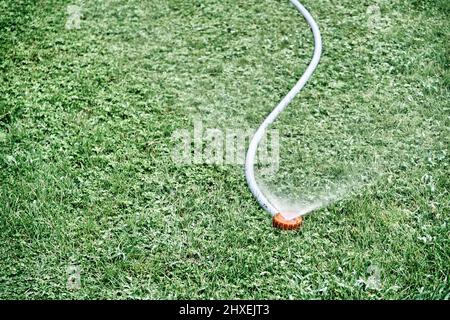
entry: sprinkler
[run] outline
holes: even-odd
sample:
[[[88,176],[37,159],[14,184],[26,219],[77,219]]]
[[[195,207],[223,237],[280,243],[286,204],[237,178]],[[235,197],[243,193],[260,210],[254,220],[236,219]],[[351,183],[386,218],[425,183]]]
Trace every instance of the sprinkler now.
[[[303,216],[299,215],[293,218],[286,217],[282,214],[281,213],[277,213],[277,214],[273,216],[273,227],[275,227],[282,230],[295,230],[301,227],[301,226],[303,222]]]
[[[322,42],[320,32],[317,24],[305,7],[296,0],[290,0],[291,2],[303,16],[309,25],[313,33],[315,46],[312,59],[306,70],[297,83],[282,100],[272,111],[262,123],[254,135],[250,143],[247,153],[245,164],[245,172],[247,182],[252,193],[262,208],[272,215],[273,219],[273,226],[283,230],[293,230],[297,229],[302,225],[303,219],[303,214],[299,212],[294,215],[292,213],[280,212],[274,205],[270,203],[257,184],[254,171],[255,159],[256,154],[259,143],[263,137],[269,125],[274,122],[279,115],[301,90],[312,75],[319,63],[322,49]]]

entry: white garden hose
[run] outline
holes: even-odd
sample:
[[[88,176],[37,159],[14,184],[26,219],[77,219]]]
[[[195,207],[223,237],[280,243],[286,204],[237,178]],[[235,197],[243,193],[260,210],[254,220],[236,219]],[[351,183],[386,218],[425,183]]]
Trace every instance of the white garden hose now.
[[[262,123],[254,135],[250,143],[246,158],[245,167],[245,171],[247,182],[252,193],[262,208],[269,212],[273,216],[279,216],[280,219],[284,220],[279,211],[271,204],[258,186],[255,177],[254,169],[255,161],[258,145],[263,137],[268,127],[288,105],[301,90],[312,75],[320,61],[322,45],[321,35],[317,24],[305,7],[296,0],[290,0],[291,2],[305,18],[313,33],[315,46],[312,59],[306,70],[300,79],[296,84]],[[293,224],[292,227],[285,227],[288,229],[293,229],[297,227],[301,224],[302,220],[300,216],[296,221],[297,225]],[[287,224],[290,224],[287,219],[282,227]]]

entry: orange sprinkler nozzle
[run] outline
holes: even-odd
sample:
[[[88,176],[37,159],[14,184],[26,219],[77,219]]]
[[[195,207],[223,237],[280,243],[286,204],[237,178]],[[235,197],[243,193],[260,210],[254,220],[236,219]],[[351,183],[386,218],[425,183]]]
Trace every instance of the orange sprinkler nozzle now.
[[[303,220],[302,216],[299,216],[293,219],[289,220],[286,219],[281,213],[277,213],[273,218],[273,227],[275,227],[282,230],[295,230],[300,228],[303,222]]]

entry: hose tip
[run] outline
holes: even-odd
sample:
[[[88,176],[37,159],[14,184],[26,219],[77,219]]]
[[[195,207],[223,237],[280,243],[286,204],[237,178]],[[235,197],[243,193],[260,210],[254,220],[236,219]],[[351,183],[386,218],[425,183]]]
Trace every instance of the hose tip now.
[[[283,230],[296,230],[300,228],[303,222],[303,217],[299,216],[293,219],[289,220],[286,219],[281,213],[277,213],[273,218],[273,227]]]

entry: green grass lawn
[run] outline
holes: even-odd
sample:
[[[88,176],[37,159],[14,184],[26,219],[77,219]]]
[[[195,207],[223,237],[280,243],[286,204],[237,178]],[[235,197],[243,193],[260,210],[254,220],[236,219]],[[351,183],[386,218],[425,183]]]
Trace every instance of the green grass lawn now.
[[[174,130],[192,128],[195,117],[211,128],[255,128],[304,72],[313,50],[312,36],[306,23],[287,0],[225,0],[83,1],[0,1],[0,299],[146,298],[157,299],[201,298],[372,299],[442,299],[450,297],[450,208],[449,181],[450,111],[450,3],[446,0],[302,1],[316,19],[323,33],[324,51],[321,63],[309,84],[281,116],[276,125],[282,141],[279,180],[290,180],[306,191],[318,182],[341,177],[354,170],[374,178],[354,195],[309,215],[301,231],[283,232],[272,228],[270,217],[260,209],[248,190],[241,165],[177,165],[172,159]],[[69,3],[82,6],[80,29],[66,29]],[[80,287],[67,285],[74,270],[80,274]]]

